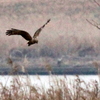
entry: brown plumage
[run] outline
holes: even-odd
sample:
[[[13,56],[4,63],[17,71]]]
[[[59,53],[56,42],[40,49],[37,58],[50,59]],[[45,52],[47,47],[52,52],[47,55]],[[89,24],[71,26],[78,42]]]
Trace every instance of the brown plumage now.
[[[33,37],[31,37],[29,33],[25,31],[17,29],[12,28],[11,30],[7,30],[6,33],[6,35],[10,36],[11,35],[20,35],[25,39],[30,42],[27,43],[29,47],[31,45],[39,42],[38,41],[37,39],[36,39],[39,35],[42,30],[45,26],[47,24],[51,21],[49,20],[51,19],[47,20],[47,22],[34,33]]]

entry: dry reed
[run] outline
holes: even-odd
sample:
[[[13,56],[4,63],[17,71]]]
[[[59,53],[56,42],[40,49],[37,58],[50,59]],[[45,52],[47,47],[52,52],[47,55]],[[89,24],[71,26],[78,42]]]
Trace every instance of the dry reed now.
[[[13,78],[11,82],[11,85],[10,86],[4,85],[1,83],[0,84],[0,100],[100,100],[100,91],[99,82],[95,81],[89,82],[91,83],[85,83],[81,78],[80,80],[79,76],[76,76],[76,79],[70,83],[70,87],[68,81],[66,77],[66,75],[63,79],[59,79],[58,76],[52,76],[52,75],[49,77],[54,77],[53,81],[53,85],[50,85],[50,87],[46,89],[45,90],[44,86],[40,87],[32,84],[32,83],[29,76],[27,74],[27,76],[24,80],[20,77],[22,76],[16,75],[18,76],[13,76]],[[82,83],[84,85],[84,89],[82,85]],[[41,81],[39,77],[38,79]],[[50,82],[49,84],[51,84]],[[41,83],[42,85],[42,82]]]
[[[7,81],[5,85],[2,83],[0,83],[0,100],[100,100],[100,81],[92,81],[89,83],[87,83],[84,81],[78,76],[76,76],[76,79],[70,82],[68,80],[66,76],[63,77],[65,78],[59,78],[58,76],[50,74],[50,78],[52,78],[52,84],[50,80],[49,83],[49,88],[46,89],[42,83],[40,78],[37,74],[38,79],[41,84],[41,86],[39,86],[32,84],[32,81],[34,81],[34,78],[31,82],[30,76],[26,75],[25,78],[21,78],[23,77],[19,75],[14,76],[12,75],[12,77],[13,77],[10,85],[8,86],[6,85],[8,81]],[[9,59],[8,62],[9,64],[13,65],[13,63],[11,59]],[[52,70],[48,68],[50,66],[46,65],[48,71]],[[13,68],[12,73],[16,72],[15,68]],[[94,63],[95,67],[98,67],[98,64],[96,63]],[[83,86],[84,84],[84,88]]]

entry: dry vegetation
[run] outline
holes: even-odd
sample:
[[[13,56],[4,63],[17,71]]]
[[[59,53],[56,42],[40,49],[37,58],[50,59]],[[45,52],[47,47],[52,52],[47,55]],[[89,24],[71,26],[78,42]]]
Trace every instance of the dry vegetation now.
[[[10,7],[10,4],[4,5],[3,6],[1,19],[0,24],[2,26],[0,32],[0,38],[1,42],[0,47],[0,52],[3,52],[0,54],[2,57],[5,53],[5,52],[9,53],[9,51],[13,48],[17,47],[22,48],[25,46],[22,42],[20,37],[16,42],[17,37],[13,38],[12,37],[8,39],[8,37],[5,37],[5,33],[4,35],[5,29],[7,29],[11,27],[15,27],[23,29],[25,29],[31,33],[33,33],[33,31],[39,27],[40,27],[39,22],[42,21],[41,24],[45,19],[49,18],[47,17],[52,18],[52,22],[48,27],[48,29],[44,30],[44,34],[42,34],[44,38],[45,39],[41,38],[44,42],[48,36],[49,38],[46,43],[42,42],[40,43],[39,48],[39,49],[43,49],[44,45],[48,45],[48,47],[56,52],[60,53],[63,49],[63,52],[67,52],[73,50],[75,50],[71,52],[76,52],[79,47],[82,48],[89,47],[93,47],[97,53],[100,53],[100,49],[99,45],[100,41],[99,35],[99,31],[92,27],[93,28],[91,31],[91,26],[83,19],[89,15],[89,17],[93,16],[94,14],[87,14],[90,10],[91,13],[93,9],[97,7],[92,7],[91,4],[82,2],[82,6],[83,4],[83,3],[88,5],[85,6],[86,9],[81,9],[84,7],[83,6],[80,7],[81,3],[81,2],[80,2],[78,7],[73,5],[71,1],[70,6],[76,7],[75,8],[76,10],[72,9],[72,7],[68,8],[66,8],[68,4],[64,4],[66,5],[57,7],[60,2],[53,3],[55,2],[48,3],[47,1],[47,4],[51,4],[48,6],[48,11],[44,8],[43,10],[42,8],[42,14],[39,12],[41,12],[41,8],[37,1],[38,8],[34,10],[34,3],[30,9],[30,2],[28,7],[24,10],[24,6],[26,3],[24,5],[20,4],[16,4],[18,5],[16,6],[12,4]],[[31,81],[30,82],[30,77],[27,75],[25,79],[26,81],[21,80],[21,76],[17,75],[18,76],[13,76],[10,87],[5,84],[1,83],[0,84],[0,100],[100,100],[100,82],[96,81],[93,81],[89,83],[85,83],[82,79],[80,79],[77,75],[75,80],[71,83],[70,82],[71,88],[69,85],[67,78],[61,79],[55,78],[52,85],[47,89],[33,85]],[[26,14],[21,13],[20,15],[20,10],[15,7],[19,6],[23,8],[21,8],[22,13],[24,11],[28,11],[23,13],[25,13]],[[86,15],[83,13],[79,13],[78,11],[82,12],[82,10],[86,10]],[[45,7],[45,4],[44,4],[40,2],[44,7]],[[95,63],[94,62],[95,66],[99,66]],[[47,70],[50,70],[47,65]],[[13,15],[11,18],[11,15],[13,11]],[[12,64],[13,66],[13,62],[8,62]],[[14,69],[12,73],[12,75],[14,71],[17,71]],[[65,3],[66,2],[62,2],[62,5]],[[96,13],[95,16],[99,17]],[[24,17],[28,18],[27,21]],[[39,19],[38,23],[37,22],[37,18]],[[2,3],[0,6],[2,9]],[[13,10],[14,6],[15,8],[14,12]],[[66,11],[64,12],[62,14],[62,11]],[[20,16],[21,14],[25,16]],[[27,13],[30,13],[30,14],[27,15]],[[4,21],[5,22],[7,23],[5,25]],[[34,49],[34,46],[31,48]],[[74,15],[72,15],[73,13],[74,11]],[[32,13],[29,12],[31,12],[32,9]],[[33,13],[37,12],[36,13],[36,14]],[[83,18],[82,16],[84,14]],[[96,35],[93,34],[96,33]],[[70,10],[71,12],[68,11]],[[43,16],[48,16],[46,17]],[[33,28],[34,25],[34,30]],[[14,41],[13,43],[11,42]],[[11,44],[10,46],[8,45]],[[84,84],[84,89],[83,87]]]
[[[78,76],[73,80],[68,80],[67,76],[62,77],[64,78],[59,78],[59,76],[54,75],[50,74],[49,79],[49,86],[47,89],[42,82],[41,78],[37,75],[37,79],[39,83],[40,81],[41,86],[37,85],[38,84],[34,84],[31,82],[36,80],[35,79],[31,79],[29,75],[23,76],[18,75],[14,76],[13,73],[19,71],[15,69],[17,68],[12,68],[12,80],[11,80],[9,85],[7,85],[7,83],[9,80],[9,78],[7,79],[5,84],[1,82],[0,85],[0,100],[100,100],[100,81],[92,80],[89,82],[88,83],[83,80]],[[94,62],[94,66],[99,69],[99,66],[97,62]],[[10,60],[9,58],[8,63],[12,65],[13,63],[11,59]],[[49,71],[50,65],[46,65],[48,71]],[[99,71],[98,69],[98,76],[100,79]]]
[[[40,87],[31,84],[30,78],[28,75],[25,79],[25,81],[22,81],[22,80],[21,76],[14,76],[11,82],[11,85],[7,87],[6,84],[4,86],[1,82],[0,85],[0,100],[100,100],[100,83],[96,81],[93,81],[89,83],[85,83],[82,79],[79,78],[79,76],[76,76],[76,79],[69,84],[67,79],[65,76],[64,79],[59,79],[58,76],[55,76],[53,81],[53,85],[52,86],[50,82],[49,85],[50,83],[50,87],[46,89],[45,90],[44,86]],[[39,79],[41,83],[41,81],[39,77],[38,75],[38,81]],[[34,80],[35,79],[31,80],[34,81]],[[83,87],[84,84],[84,89]],[[52,78],[52,75],[51,76]]]

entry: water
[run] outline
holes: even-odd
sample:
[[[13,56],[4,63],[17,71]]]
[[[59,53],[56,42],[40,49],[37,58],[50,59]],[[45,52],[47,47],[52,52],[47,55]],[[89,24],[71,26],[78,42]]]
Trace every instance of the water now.
[[[38,87],[49,88],[49,87],[54,85],[54,82],[55,84],[57,80],[63,80],[67,81],[68,84],[73,84],[74,83],[76,78],[78,77],[70,75],[62,76],[64,75],[59,75],[55,76],[57,75],[53,75],[47,76],[49,75],[40,76],[36,75],[22,76],[8,76],[2,75],[4,76],[0,76],[0,83],[4,86],[8,86],[9,87],[13,82],[17,83],[16,82],[17,79],[19,83],[22,82],[24,84],[29,85],[33,85]],[[94,81],[100,82],[99,79],[100,78],[96,75],[87,75],[89,76],[85,75],[81,75],[79,76],[81,80],[84,80],[86,84],[87,84]],[[84,85],[83,86],[84,88]]]

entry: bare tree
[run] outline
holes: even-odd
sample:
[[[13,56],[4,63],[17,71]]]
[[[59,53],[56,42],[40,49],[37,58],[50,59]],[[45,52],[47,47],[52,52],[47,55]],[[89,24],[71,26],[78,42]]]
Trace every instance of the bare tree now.
[[[91,20],[86,19],[87,22],[92,25],[99,29],[100,29],[100,24],[96,22],[93,20],[89,21]],[[94,1],[100,8],[100,4],[95,0]]]
[[[100,5],[96,0],[95,0],[94,1],[99,7]]]
[[[100,29],[100,24],[99,24],[93,20],[89,21],[90,20],[86,19],[87,22],[92,25],[99,29]]]

